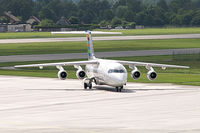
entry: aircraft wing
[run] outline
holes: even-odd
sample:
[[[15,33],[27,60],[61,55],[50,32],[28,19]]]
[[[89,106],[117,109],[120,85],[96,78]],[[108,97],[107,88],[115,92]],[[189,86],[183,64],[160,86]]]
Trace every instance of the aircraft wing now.
[[[51,63],[37,64],[23,65],[19,65],[15,66],[15,68],[30,67],[38,67],[42,68],[48,66],[66,66],[81,65],[94,64],[98,64],[98,62],[96,61],[75,61],[73,62],[65,62],[55,63]]]
[[[155,67],[161,67],[162,69],[171,68],[191,68],[189,66],[185,66],[173,65],[161,64],[151,63],[141,62],[127,61],[122,61],[118,60],[120,61],[115,61],[117,62],[124,65],[127,65],[132,66],[130,65],[135,66],[145,66],[146,68]]]

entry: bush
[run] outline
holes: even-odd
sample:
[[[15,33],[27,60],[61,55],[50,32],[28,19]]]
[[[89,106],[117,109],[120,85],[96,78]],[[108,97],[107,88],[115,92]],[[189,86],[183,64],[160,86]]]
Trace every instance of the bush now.
[[[136,24],[135,22],[130,22],[126,25],[131,28],[135,28]]]
[[[55,27],[57,25],[51,20],[47,19],[43,19],[40,24],[39,26],[44,27]]]
[[[105,20],[103,20],[98,24],[102,27],[107,27],[109,24],[109,22]]]
[[[121,19],[117,17],[116,17],[114,18],[113,18],[111,22],[112,26],[118,26],[122,25],[122,19]]]

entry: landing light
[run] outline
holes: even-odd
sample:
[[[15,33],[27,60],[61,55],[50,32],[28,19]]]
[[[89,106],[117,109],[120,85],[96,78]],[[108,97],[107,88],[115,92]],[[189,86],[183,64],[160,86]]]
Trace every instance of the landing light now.
[[[43,69],[43,66],[39,66],[39,69]]]

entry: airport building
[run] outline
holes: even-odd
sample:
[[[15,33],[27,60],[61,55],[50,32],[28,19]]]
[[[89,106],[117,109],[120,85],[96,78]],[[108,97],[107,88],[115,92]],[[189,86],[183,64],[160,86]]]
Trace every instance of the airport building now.
[[[4,12],[4,16],[0,17],[3,19],[3,23],[0,23],[0,32],[29,32],[34,31],[33,26],[34,25],[36,25],[40,23],[41,22],[38,18],[34,16],[30,16],[30,18],[25,22],[27,23],[22,23],[20,19],[15,16],[9,11],[8,12]]]

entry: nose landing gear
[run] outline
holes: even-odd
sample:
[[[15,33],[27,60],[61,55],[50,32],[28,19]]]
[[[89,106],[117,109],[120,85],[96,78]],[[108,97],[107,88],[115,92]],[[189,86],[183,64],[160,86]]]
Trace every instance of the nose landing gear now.
[[[86,88],[92,89],[92,83],[86,84],[88,83],[84,83],[84,89],[88,89]]]
[[[92,79],[84,79],[83,83],[84,81],[84,89],[88,89],[86,88],[92,89]]]
[[[119,87],[116,87],[116,92],[122,92],[123,86]]]

